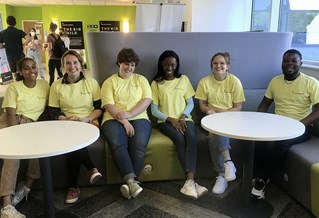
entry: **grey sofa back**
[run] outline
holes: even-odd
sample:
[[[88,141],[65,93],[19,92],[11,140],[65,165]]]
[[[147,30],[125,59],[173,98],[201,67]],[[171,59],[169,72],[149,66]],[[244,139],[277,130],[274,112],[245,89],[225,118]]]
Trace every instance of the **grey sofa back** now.
[[[290,48],[292,35],[291,33],[264,33],[248,32],[208,33],[158,33],[136,32],[130,33],[108,32],[87,32],[86,35],[90,65],[90,69],[94,77],[102,84],[105,79],[114,73],[118,72],[118,67],[115,65],[118,52],[124,47],[133,48],[140,57],[140,62],[135,71],[141,74],[151,81],[156,73],[158,57],[165,50],[174,50],[180,55],[180,72],[188,76],[195,89],[200,79],[211,72],[210,62],[212,57],[215,53],[227,51],[231,56],[231,64],[230,71],[240,79],[245,89],[263,89],[267,87],[268,83],[273,76],[281,73],[281,61],[283,53]]]

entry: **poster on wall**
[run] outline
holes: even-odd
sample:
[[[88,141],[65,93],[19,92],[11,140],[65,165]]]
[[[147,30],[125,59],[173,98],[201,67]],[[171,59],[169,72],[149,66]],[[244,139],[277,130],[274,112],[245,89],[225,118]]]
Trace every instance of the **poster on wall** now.
[[[13,81],[13,76],[11,71],[9,65],[7,58],[6,53],[4,48],[0,49],[0,70],[2,82],[1,84],[6,84],[12,81]]]
[[[82,25],[82,21],[61,21],[61,27],[64,28],[67,34],[70,39],[70,49],[84,49],[83,29]]]
[[[99,21],[100,27],[100,31],[103,32],[119,32],[120,30],[120,21]]]

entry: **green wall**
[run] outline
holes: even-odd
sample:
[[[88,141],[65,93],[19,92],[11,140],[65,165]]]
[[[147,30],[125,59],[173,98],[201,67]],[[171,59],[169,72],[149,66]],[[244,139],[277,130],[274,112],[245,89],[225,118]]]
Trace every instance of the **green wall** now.
[[[130,25],[130,31],[134,31],[135,23],[136,6],[86,6],[70,6],[44,5],[40,7],[18,7],[0,4],[0,12],[2,15],[3,28],[7,28],[6,19],[7,16],[12,15],[16,17],[17,21],[16,27],[22,29],[22,20],[42,21],[43,23],[45,34],[49,32],[49,25],[51,21],[58,21],[59,25],[61,21],[82,21],[84,38],[85,47],[86,49],[86,43],[85,32],[90,31],[99,31],[99,28],[95,29],[91,29],[87,28],[87,25],[99,25],[99,20],[114,21],[121,21],[121,29],[123,21],[128,21]],[[87,56],[87,52],[86,50],[86,58]],[[89,60],[87,59],[88,64]]]

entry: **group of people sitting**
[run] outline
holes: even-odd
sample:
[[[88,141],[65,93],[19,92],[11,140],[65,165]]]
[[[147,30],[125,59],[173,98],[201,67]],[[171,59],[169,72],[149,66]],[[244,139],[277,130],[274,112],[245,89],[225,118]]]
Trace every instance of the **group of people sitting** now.
[[[174,142],[178,159],[185,173],[185,182],[179,192],[196,200],[209,191],[208,189],[196,183],[194,179],[196,173],[197,145],[196,128],[191,116],[194,105],[193,97],[199,100],[199,107],[203,113],[210,114],[241,110],[245,100],[243,87],[239,79],[229,72],[230,56],[226,51],[214,54],[211,60],[211,74],[201,79],[195,92],[187,76],[179,72],[181,62],[177,53],[171,50],[164,51],[158,58],[157,72],[151,83],[142,75],[134,73],[135,69],[139,62],[139,57],[132,48],[124,48],[118,53],[116,63],[119,68],[118,72],[106,79],[100,87],[96,80],[84,75],[82,58],[76,51],[68,50],[61,58],[63,77],[53,82],[51,86],[44,80],[37,80],[38,70],[35,61],[30,58],[24,58],[18,62],[18,74],[17,81],[9,85],[4,97],[3,104],[4,112],[0,117],[7,122],[3,127],[38,121],[41,114],[48,107],[50,119],[86,122],[99,127],[112,153],[113,159],[120,174],[125,182],[120,189],[123,196],[128,199],[137,197],[143,190],[138,178],[143,166],[148,143],[151,136],[151,124],[146,110],[151,104],[151,111],[158,121],[158,128]],[[304,141],[310,137],[312,123],[319,118],[319,83],[315,79],[300,72],[302,56],[299,51],[291,49],[284,53],[282,63],[282,74],[271,80],[264,97],[257,110],[264,113],[274,100],[277,115],[278,114],[300,120],[306,127],[306,133],[295,139],[276,142],[266,154],[262,152],[264,159],[254,158],[263,164],[255,164],[264,168],[255,168],[256,176],[252,190],[252,196],[264,199],[264,189],[270,178],[269,169],[280,163],[291,145]],[[15,192],[18,169],[20,160],[4,160],[0,188],[0,194],[3,199],[2,217],[26,217],[14,208],[27,195],[34,180],[40,177],[38,160],[30,160],[25,182],[20,184]],[[214,167],[218,174],[211,192],[222,195],[230,181],[236,180],[236,168],[231,158],[229,138],[208,133],[208,144]],[[70,176],[69,186],[65,202],[73,203],[78,200],[80,193],[77,181],[81,164],[87,169],[90,182],[94,183],[102,176],[92,161],[87,148],[67,154],[67,166]],[[311,106],[316,107],[312,112]]]

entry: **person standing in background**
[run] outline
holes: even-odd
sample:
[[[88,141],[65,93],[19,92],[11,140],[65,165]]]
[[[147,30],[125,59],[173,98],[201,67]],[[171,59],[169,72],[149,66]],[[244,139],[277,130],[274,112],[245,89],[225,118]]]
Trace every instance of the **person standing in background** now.
[[[59,34],[61,38],[64,43],[66,48],[69,49],[70,49],[70,39],[67,34],[64,28],[59,28]]]
[[[18,61],[25,57],[25,55],[23,51],[23,46],[28,44],[31,40],[31,38],[23,31],[15,27],[16,23],[16,18],[13,16],[8,16],[6,20],[8,27],[4,30],[0,32],[0,48],[5,48],[7,57],[11,71],[15,76],[16,71],[17,71],[16,67]],[[21,40],[25,40],[24,42]]]
[[[56,57],[53,52],[53,48],[57,39],[58,39],[59,35],[56,33],[55,32],[57,28],[57,24],[56,24],[52,22],[50,24],[50,32],[51,32],[47,37],[47,45],[45,46],[46,50],[49,52],[49,61],[48,65],[49,69],[49,75],[50,77],[49,82],[50,86],[54,81],[55,75],[55,69],[56,69],[58,74],[58,78],[62,78],[63,76],[62,72],[61,71],[61,59],[60,57]]]
[[[31,39],[30,41],[25,47],[27,51],[26,54],[27,57],[34,59],[37,65],[38,70],[40,74],[41,79],[45,80],[44,73],[42,66],[41,53],[42,46],[42,42],[38,39],[35,28],[31,28],[30,31],[29,35]]]

